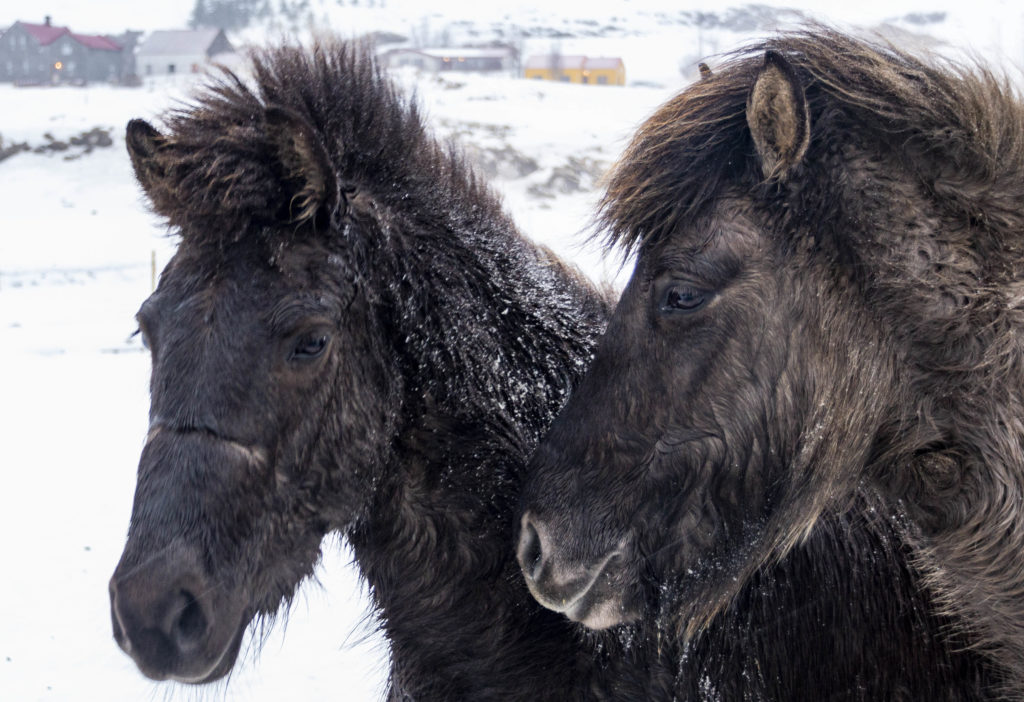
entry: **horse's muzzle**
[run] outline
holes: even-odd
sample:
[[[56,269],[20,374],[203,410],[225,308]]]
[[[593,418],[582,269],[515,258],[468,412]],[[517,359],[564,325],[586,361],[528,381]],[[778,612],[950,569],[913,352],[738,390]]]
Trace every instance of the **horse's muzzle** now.
[[[136,663],[142,673],[154,680],[172,679],[181,682],[194,683],[209,682],[225,675],[234,664],[246,623],[238,606],[233,606],[220,588],[208,582],[199,567],[197,555],[178,541],[135,565],[128,565],[123,557],[109,583],[113,632],[118,644]]]
[[[522,518],[517,557],[527,585],[531,593],[540,604],[592,629],[603,629],[636,620],[639,614],[636,608],[628,603],[629,582],[622,544],[594,558],[582,559],[569,559],[559,549],[548,525],[528,512]]]

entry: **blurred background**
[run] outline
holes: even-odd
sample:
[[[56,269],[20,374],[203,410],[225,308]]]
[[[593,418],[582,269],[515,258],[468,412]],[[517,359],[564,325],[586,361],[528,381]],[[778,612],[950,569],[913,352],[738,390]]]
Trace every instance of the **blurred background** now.
[[[160,113],[180,103],[215,63],[245,74],[245,50],[287,39],[303,41],[320,32],[370,38],[395,79],[418,95],[437,137],[455,139],[501,195],[523,232],[579,264],[591,277],[622,283],[630,267],[583,245],[602,176],[645,116],[698,75],[697,64],[761,36],[813,19],[884,36],[898,45],[984,60],[1020,84],[1024,53],[1024,8],[1017,1],[871,0],[849,3],[768,1],[756,4],[682,0],[611,0],[485,3],[478,0],[222,0],[127,0],[15,2],[0,0],[0,619],[0,700],[365,700],[380,698],[387,669],[387,650],[367,616],[366,598],[343,541],[326,542],[317,582],[306,583],[286,622],[270,632],[258,656],[252,644],[229,681],[204,690],[147,682],[112,642],[106,583],[121,552],[130,513],[136,465],[147,427],[149,360],[132,335],[135,312],[174,250],[174,238],[146,208],[124,151],[124,125],[133,116],[159,121]]]

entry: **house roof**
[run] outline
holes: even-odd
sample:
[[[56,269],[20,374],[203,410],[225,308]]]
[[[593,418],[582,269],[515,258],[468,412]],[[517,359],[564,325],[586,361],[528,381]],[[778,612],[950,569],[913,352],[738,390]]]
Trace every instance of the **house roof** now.
[[[95,35],[86,35],[71,33],[72,38],[88,48],[93,49],[111,51],[120,51],[122,48],[118,43],[107,37]]]
[[[618,69],[624,66],[622,59],[618,57],[588,57],[580,55],[558,55],[558,69],[563,70],[573,69],[586,70]],[[524,69],[551,69],[556,56],[552,55],[533,55],[528,57],[524,65]]]
[[[524,68],[529,69],[549,69],[554,67],[554,60],[558,58],[558,69],[582,69],[586,60],[586,56],[578,55],[541,55],[533,55],[527,58]]]
[[[584,67],[586,69],[617,69],[623,67],[623,62],[621,58],[615,57],[602,57],[590,58],[588,57],[585,62]]]
[[[61,27],[44,24],[34,24],[20,21],[15,23],[24,28],[27,33],[34,38],[40,45],[45,46],[50,44],[65,34],[70,34],[70,30],[66,27]]]
[[[139,56],[156,55],[179,55],[206,54],[222,30],[216,29],[198,29],[196,30],[158,30],[153,32],[142,41],[137,52]]]
[[[72,33],[68,27],[61,27],[48,24],[36,24],[20,21],[15,24],[20,26],[42,46],[46,46],[67,35],[87,48],[108,51],[120,51],[122,46],[110,38],[97,35],[91,35]]]

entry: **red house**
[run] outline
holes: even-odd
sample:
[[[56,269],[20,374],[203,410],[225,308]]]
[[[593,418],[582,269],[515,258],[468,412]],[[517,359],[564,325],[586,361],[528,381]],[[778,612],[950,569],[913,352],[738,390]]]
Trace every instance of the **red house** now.
[[[17,21],[0,36],[0,82],[15,82],[21,84],[81,83],[98,81],[119,82],[135,71],[132,52],[135,33],[128,33],[119,41],[111,37],[73,33],[69,28],[53,25],[48,15],[42,25]]]

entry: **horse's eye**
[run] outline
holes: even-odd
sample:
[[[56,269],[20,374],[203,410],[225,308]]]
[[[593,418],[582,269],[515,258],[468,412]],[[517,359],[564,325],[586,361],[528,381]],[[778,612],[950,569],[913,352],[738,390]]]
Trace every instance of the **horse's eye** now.
[[[708,301],[710,294],[705,291],[689,286],[680,284],[671,286],[666,289],[661,300],[660,307],[663,312],[693,312],[702,308]]]
[[[130,335],[129,340],[130,341],[136,338],[140,340],[141,344],[145,350],[152,352],[153,350],[151,343],[149,334],[140,326]]]
[[[141,344],[146,350],[150,350],[150,346],[147,335],[142,332],[141,328],[137,328],[129,337],[129,341],[137,337],[140,339]]]
[[[320,356],[324,351],[328,344],[328,335],[320,333],[301,337],[291,353],[290,359],[297,361],[305,361],[314,359]]]

